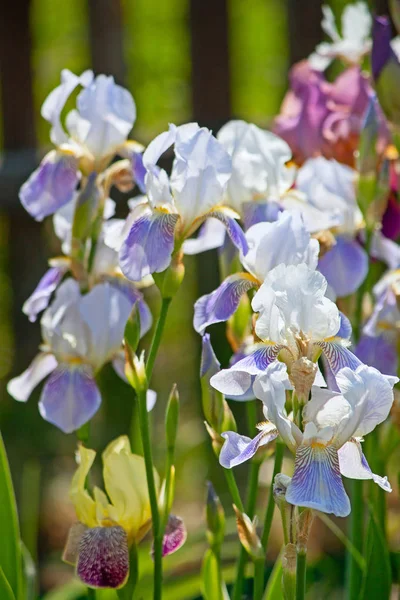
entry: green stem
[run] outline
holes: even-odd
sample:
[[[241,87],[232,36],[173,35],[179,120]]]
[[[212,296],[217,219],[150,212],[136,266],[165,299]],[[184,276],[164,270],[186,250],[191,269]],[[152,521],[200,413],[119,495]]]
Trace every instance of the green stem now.
[[[351,544],[355,547],[358,552],[362,553],[363,549],[364,510],[363,509],[363,480],[351,480],[351,499],[352,509],[350,517],[349,529],[349,533],[348,537]],[[359,597],[362,580],[362,571],[353,553],[347,552],[347,600],[355,600]]]
[[[264,560],[257,560],[254,565],[254,583],[253,596],[253,600],[262,600],[263,595],[264,591],[264,575],[265,571],[264,566]]]
[[[261,462],[252,460],[250,463],[250,468],[248,484],[248,493],[246,505],[246,514],[252,519],[254,515],[257,500],[258,484],[258,479]],[[256,401],[251,401],[246,403],[247,417],[249,434],[252,435],[253,431],[256,426],[257,420],[257,408]]]
[[[146,389],[137,390],[139,409],[139,418],[146,472],[152,518],[152,524],[154,543],[154,589],[153,596],[154,600],[160,600],[162,596],[162,537],[160,517],[158,506],[158,501],[154,475],[153,463],[149,423],[146,399]]]
[[[153,336],[150,348],[146,365],[146,374],[148,382],[150,382],[154,365],[154,364],[159,347],[164,329],[168,312],[169,306],[171,302],[172,298],[163,298],[162,301],[160,312],[156,327]]]
[[[87,598],[93,600],[97,599],[96,598],[96,590],[92,588],[88,588],[87,591]]]
[[[296,600],[304,600],[305,596],[306,584],[306,552],[303,550],[297,552],[296,571]]]
[[[233,473],[231,469],[224,469],[224,471],[229,490],[232,498],[233,502],[241,512],[244,512],[244,507],[242,502],[237,484]]]
[[[89,421],[83,425],[76,431],[76,435],[78,440],[85,445],[89,444],[90,432],[90,421]]]
[[[273,496],[273,484],[275,477],[281,470],[283,459],[285,445],[278,440],[276,443],[275,458],[272,480],[271,485],[269,491],[267,507],[265,515],[263,532],[261,541],[264,549],[266,552],[271,528],[275,505],[275,502]]]

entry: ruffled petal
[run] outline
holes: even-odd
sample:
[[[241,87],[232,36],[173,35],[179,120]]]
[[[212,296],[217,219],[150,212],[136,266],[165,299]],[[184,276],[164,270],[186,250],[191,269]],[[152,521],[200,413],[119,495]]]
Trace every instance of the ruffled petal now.
[[[345,517],[349,514],[351,509],[350,502],[343,485],[339,465],[339,460],[337,450],[331,446],[325,447],[314,447],[303,445],[297,449],[295,461],[295,471],[286,493],[286,500],[291,504],[310,508],[340,517]]]
[[[258,283],[251,275],[244,273],[238,273],[227,277],[223,283],[215,290],[209,294],[203,296],[195,302],[194,313],[194,328],[198,333],[202,333],[209,325],[228,320],[230,316],[234,314],[239,305],[241,297],[252,288],[257,287]]]
[[[79,546],[79,556],[77,566],[77,574],[82,581],[88,586],[94,588],[121,588],[125,583],[129,574],[129,555],[127,535],[123,528],[118,526],[113,526],[109,527],[97,527],[89,529],[82,535]]]
[[[7,385],[7,392],[16,400],[26,402],[31,394],[34,388],[57,367],[57,360],[52,354],[44,353],[39,353],[34,359],[28,368],[20,375],[10,380]]]
[[[266,445],[278,437],[278,432],[273,425],[272,428],[262,430],[252,439],[232,431],[228,431],[221,434],[225,441],[219,456],[219,463],[225,468],[231,468],[243,463],[253,457],[257,451],[259,447]]]
[[[251,389],[255,376],[262,374],[266,369],[268,365],[275,361],[281,347],[276,345],[269,346],[265,345],[251,354],[247,356],[233,365],[228,369],[222,370],[211,378],[210,382],[213,387],[219,391],[231,397],[240,396],[244,394]]]
[[[343,476],[353,479],[366,480],[371,479],[381,487],[384,491],[391,492],[392,489],[387,477],[383,477],[373,474],[363,453],[359,442],[355,440],[351,440],[342,446],[338,451],[340,471]]]
[[[364,280],[368,272],[368,255],[356,240],[348,240],[343,237],[339,236],[336,239],[336,243],[319,261],[319,270],[323,274],[338,297],[343,297],[354,293],[360,286]]]
[[[140,281],[147,275],[164,271],[170,263],[172,253],[174,246],[174,234],[176,225],[179,217],[175,214],[171,214],[156,212],[150,216],[143,216],[134,222],[128,235],[123,243],[119,254],[121,270],[127,278],[133,281]]]
[[[217,219],[224,224],[229,237],[236,248],[244,255],[246,255],[248,248],[247,240],[243,231],[233,216],[231,216],[230,211],[224,208],[219,209],[221,210],[214,210],[208,213],[206,217],[212,217]]]
[[[44,386],[39,403],[39,410],[42,417],[59,428],[65,433],[72,433],[92,418],[99,408],[101,401],[101,396],[93,375],[92,369],[87,365],[79,365],[71,367],[65,364],[59,364]]]
[[[38,314],[47,308],[52,294],[58,286],[67,270],[67,266],[62,267],[51,267],[40,280],[37,286],[32,294],[25,302],[22,309],[23,313],[26,314],[31,322],[36,321]]]
[[[54,213],[63,206],[72,200],[79,180],[79,176],[77,160],[73,155],[55,151],[52,151],[46,155],[39,166],[22,186],[19,193],[19,197],[22,204],[29,214],[38,221],[42,221],[45,217]]]

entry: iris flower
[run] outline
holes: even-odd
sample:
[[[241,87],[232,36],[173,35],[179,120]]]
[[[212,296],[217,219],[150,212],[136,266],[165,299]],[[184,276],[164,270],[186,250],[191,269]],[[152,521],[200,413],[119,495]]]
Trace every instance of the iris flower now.
[[[121,436],[108,445],[102,456],[104,481],[106,493],[96,486],[93,490],[93,496],[88,490],[85,483],[96,456],[95,451],[81,446],[78,451],[78,468],[73,478],[70,490],[70,496],[79,522],[72,526],[64,554],[65,561],[76,565],[77,574],[86,585],[96,588],[119,588],[125,584],[129,575],[129,550],[132,545],[140,542],[151,528],[151,512],[144,459],[140,456],[132,454],[127,436]],[[186,533],[182,520],[177,517],[172,517],[163,542],[164,555],[174,553],[185,541]],[[154,468],[155,485],[159,490],[159,476]]]
[[[265,421],[258,426],[260,432],[253,440],[233,432],[222,433],[225,442],[220,454],[220,462],[226,468],[230,468],[251,458],[260,446],[264,446],[279,436],[295,455],[295,465],[293,477],[286,491],[286,499],[289,503],[344,517],[350,513],[350,502],[343,485],[342,476],[357,479],[371,479],[386,491],[391,492],[391,487],[386,477],[373,474],[362,451],[361,439],[387,418],[393,402],[393,386],[399,379],[386,377],[373,368],[361,365],[354,371],[346,367],[340,370],[336,376],[339,392],[313,386],[311,399],[306,405],[303,413],[305,428],[303,433],[285,411],[286,390],[291,388],[284,364],[269,365],[266,373],[255,380],[254,389],[257,398],[262,399]]]
[[[281,264],[270,272],[252,300],[252,308],[258,315],[255,325],[255,334],[260,340],[253,352],[230,367],[219,372],[211,378],[211,385],[229,397],[240,396],[249,392],[256,376],[262,374],[270,364],[278,360],[286,363],[289,375],[294,384],[297,394],[303,396],[302,388],[304,381],[303,370],[312,379],[317,371],[315,363],[322,353],[327,364],[328,372],[334,377],[344,365],[354,369],[361,363],[348,349],[351,327],[348,319],[341,314],[335,304],[325,296],[327,282],[322,274],[309,268],[306,264],[292,265],[288,266]]]
[[[116,154],[130,158],[132,163],[133,177],[141,184],[143,177],[143,168],[141,158],[143,147],[136,143],[127,141],[127,137],[136,119],[136,109],[134,101],[129,91],[116,84],[113,78],[102,75],[94,77],[92,71],[86,71],[78,77],[66,68],[61,75],[61,84],[50,93],[42,106],[41,114],[51,125],[51,140],[56,148],[48,153],[43,159],[40,165],[23,185],[20,191],[20,200],[29,214],[39,221],[52,214],[72,200],[81,177],[104,171]],[[67,114],[64,128],[61,119],[68,98],[79,85],[83,88],[78,95],[76,107]]]
[[[180,259],[183,242],[189,237],[210,217],[222,222],[234,244],[245,254],[247,250],[246,242],[243,232],[235,220],[240,216],[224,203],[224,196],[227,183],[231,175],[231,159],[225,150],[208,129],[199,127],[195,122],[178,127],[171,125],[169,131],[162,133],[151,142],[143,156],[143,163],[147,171],[145,179],[147,198],[146,204],[136,207],[139,216],[129,221],[130,227],[128,234],[123,240],[116,238],[112,247],[119,248],[120,264],[122,271],[127,278],[133,281],[139,281],[149,274],[162,272],[170,265],[173,254]],[[159,158],[173,144],[175,157],[170,178],[156,163]]]

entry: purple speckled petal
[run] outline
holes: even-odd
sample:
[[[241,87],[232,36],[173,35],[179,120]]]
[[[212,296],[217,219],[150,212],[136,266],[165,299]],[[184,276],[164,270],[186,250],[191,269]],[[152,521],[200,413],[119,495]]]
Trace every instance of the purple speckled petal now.
[[[251,390],[255,376],[262,374],[266,369],[268,365],[275,361],[282,346],[274,345],[269,346],[265,345],[249,355],[234,364],[228,369],[222,370],[214,375],[210,381],[211,385],[216,389],[232,398],[238,397],[239,398]],[[249,399],[246,395],[243,399]]]
[[[93,375],[91,367],[83,364],[70,366],[61,362],[53,372],[43,388],[39,404],[39,409],[43,418],[58,427],[65,433],[70,433],[76,430],[92,418],[99,408],[101,401],[101,396]]]
[[[118,526],[112,526],[110,527],[97,527],[89,529],[84,533],[80,541],[79,548],[79,556],[77,566],[77,574],[82,581],[88,586],[94,588],[121,588],[125,583],[129,574],[129,553],[126,533],[122,527]]]
[[[278,431],[274,429],[271,431],[262,430],[252,439],[232,431],[228,431],[221,434],[225,441],[220,453],[219,460],[220,464],[225,468],[231,468],[240,464],[252,458],[260,447],[266,445],[278,437]]]
[[[209,294],[203,296],[195,302],[194,313],[194,328],[198,333],[202,333],[209,325],[228,320],[230,316],[234,314],[239,305],[241,297],[249,290],[259,285],[255,279],[246,273],[237,273],[226,278],[224,282],[215,290]]]
[[[47,216],[52,214],[73,199],[75,190],[79,179],[79,175],[77,161],[74,156],[65,154],[60,152],[53,151],[45,156],[38,168],[31,174],[29,178],[22,186],[19,193],[19,197],[22,204],[29,214],[38,221],[42,220]]]
[[[187,536],[187,532],[183,521],[180,517],[173,515],[169,515],[167,523],[163,540],[162,553],[163,557],[173,553],[177,551],[185,543]]]
[[[318,267],[320,271],[325,277],[337,296],[342,297],[352,294],[357,290],[364,280],[368,272],[368,257],[365,251],[356,240],[348,240],[339,236],[336,239],[336,245],[323,256],[319,261]]]
[[[317,345],[320,345],[333,373],[336,375],[341,368],[348,367],[355,371],[362,363],[349,349],[337,342],[318,342]]]
[[[349,499],[344,488],[340,473],[338,453],[334,447],[330,446],[323,448],[304,445],[298,448],[296,453],[294,474],[286,492],[286,500],[291,504],[310,508],[341,517],[347,516],[351,509]]]
[[[397,374],[398,366],[398,357],[396,345],[393,341],[387,340],[384,335],[374,337],[363,334],[361,337],[355,349],[355,354],[364,364],[375,367],[377,369],[382,373],[395,376]]]
[[[31,322],[36,321],[38,314],[47,308],[51,296],[61,281],[68,267],[51,267],[40,280],[37,286],[32,294],[25,302],[22,309],[23,313],[26,314]]]
[[[252,225],[262,222],[273,222],[277,220],[280,212],[283,210],[282,206],[276,202],[272,201],[269,202],[254,201],[243,204],[243,219],[246,232]]]
[[[133,281],[140,281],[147,275],[164,271],[170,263],[172,253],[174,245],[174,237],[175,227],[179,217],[175,214],[169,214],[161,212],[155,212],[154,214],[142,216],[138,220],[134,222],[128,236],[122,245],[119,256],[121,270],[127,278]]]
[[[242,229],[235,219],[222,210],[215,210],[207,214],[208,217],[212,217],[217,219],[222,222],[225,226],[229,237],[236,248],[245,256],[248,251],[248,246],[246,238]]]

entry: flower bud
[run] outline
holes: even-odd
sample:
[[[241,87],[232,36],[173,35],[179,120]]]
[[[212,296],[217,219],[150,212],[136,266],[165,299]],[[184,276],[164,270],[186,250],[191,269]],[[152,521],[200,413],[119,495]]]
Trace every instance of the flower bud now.
[[[264,558],[264,553],[261,542],[257,534],[256,527],[257,522],[256,518],[252,521],[246,514],[241,512],[234,504],[233,506],[236,516],[237,529],[240,541],[242,545],[254,561]]]
[[[185,268],[183,262],[183,253],[177,253],[173,255],[171,263],[167,269],[161,273],[153,273],[153,278],[160,292],[163,299],[169,299],[173,298],[181,286],[185,272]]]
[[[129,345],[129,350],[133,353],[135,353],[137,349],[140,339],[140,333],[141,329],[140,320],[140,314],[138,308],[138,303],[135,303],[133,307],[125,327],[124,334],[125,344]]]
[[[210,546],[217,552],[223,542],[225,531],[225,517],[224,510],[220,501],[211,482],[207,481],[207,494],[206,515],[208,531]]]
[[[144,352],[141,353],[140,357],[130,352],[129,348],[125,347],[126,362],[125,367],[125,374],[130,384],[138,393],[141,391],[147,391],[147,378],[146,373],[144,356]]]
[[[274,478],[273,487],[273,495],[275,503],[280,507],[281,504],[284,503],[286,504],[286,491],[291,479],[290,477],[282,473],[278,473]]]
[[[166,410],[166,436],[167,446],[168,450],[173,450],[175,446],[179,417],[179,396],[178,389],[176,384],[174,384],[171,391],[168,402]]]
[[[93,172],[88,178],[86,184],[81,190],[78,196],[75,211],[72,228],[72,251],[74,248],[74,242],[76,247],[78,243],[85,240],[90,234],[93,223],[97,215],[102,194],[97,184],[97,174]]]
[[[216,432],[223,432],[222,425],[224,418],[224,402],[222,393],[214,389],[209,383],[212,376],[220,370],[220,364],[217,359],[213,350],[210,339],[210,336],[207,332],[202,339],[202,349],[200,371],[200,375],[202,395],[202,403],[204,415],[207,421]]]
[[[217,432],[205,421],[204,423],[207,431],[211,439],[212,443],[212,447],[217,458],[219,457],[221,450],[225,440],[221,437],[221,435]]]
[[[289,378],[293,386],[300,403],[307,402],[311,388],[314,382],[317,369],[317,364],[304,357],[301,358],[293,362],[290,368],[289,374]]]

